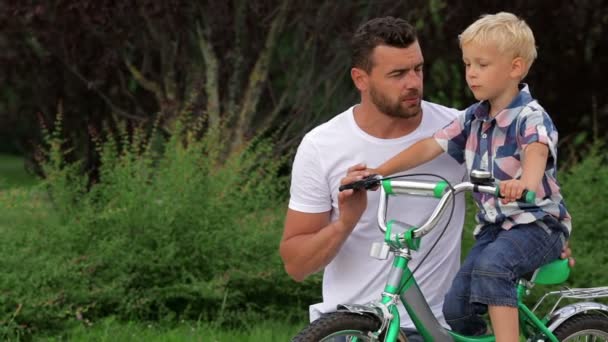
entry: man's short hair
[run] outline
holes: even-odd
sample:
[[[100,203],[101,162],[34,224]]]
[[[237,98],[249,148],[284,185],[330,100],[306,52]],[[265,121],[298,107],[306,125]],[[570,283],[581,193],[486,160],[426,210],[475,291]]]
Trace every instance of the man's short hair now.
[[[418,39],[415,28],[406,21],[401,18],[388,17],[376,18],[368,21],[359,27],[355,33],[351,43],[351,49],[352,53],[351,58],[352,62],[352,66],[370,72],[373,66],[372,53],[375,47],[382,45],[401,48],[407,48]]]
[[[472,42],[478,44],[494,44],[500,53],[509,55],[514,58],[521,57],[526,63],[529,68],[537,57],[534,34],[531,29],[524,20],[511,13],[505,12],[489,15],[483,15],[476,21],[464,30],[459,36],[460,46]]]

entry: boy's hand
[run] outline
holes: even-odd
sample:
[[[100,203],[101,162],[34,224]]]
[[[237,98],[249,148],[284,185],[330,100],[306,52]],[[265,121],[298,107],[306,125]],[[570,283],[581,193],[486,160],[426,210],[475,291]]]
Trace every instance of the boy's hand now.
[[[523,182],[517,179],[513,179],[506,181],[501,181],[499,185],[500,189],[500,192],[503,197],[501,200],[501,204],[506,204],[518,200],[522,195],[524,190],[526,189]]]

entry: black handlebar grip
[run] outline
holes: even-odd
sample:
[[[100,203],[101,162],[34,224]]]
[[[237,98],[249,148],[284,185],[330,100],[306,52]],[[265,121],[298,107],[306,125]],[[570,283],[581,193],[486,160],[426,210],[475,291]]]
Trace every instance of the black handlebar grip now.
[[[360,180],[351,183],[345,184],[340,186],[339,189],[340,192],[348,189],[361,190],[363,189],[368,190],[380,184],[380,180],[375,173]]]

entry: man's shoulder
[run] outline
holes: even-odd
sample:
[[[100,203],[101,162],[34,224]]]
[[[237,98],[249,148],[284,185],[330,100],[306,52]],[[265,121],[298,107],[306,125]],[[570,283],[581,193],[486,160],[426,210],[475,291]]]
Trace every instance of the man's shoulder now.
[[[336,115],[327,121],[316,126],[306,133],[304,137],[305,140],[315,140],[330,137],[335,134],[339,132],[343,132],[348,129],[349,121],[352,115],[352,107]]]
[[[423,126],[434,131],[442,128],[450,123],[459,117],[462,112],[460,110],[435,103],[424,101],[422,102],[423,120]]]
[[[448,107],[437,103],[426,101],[422,101],[422,109],[424,114],[439,118],[443,118],[451,120],[455,119],[461,112],[461,110],[454,108]]]

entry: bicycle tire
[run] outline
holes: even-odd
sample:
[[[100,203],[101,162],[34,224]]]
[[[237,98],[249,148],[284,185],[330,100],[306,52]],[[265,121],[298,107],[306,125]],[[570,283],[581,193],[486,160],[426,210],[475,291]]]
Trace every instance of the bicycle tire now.
[[[579,341],[581,337],[588,336],[602,339],[593,339],[593,341],[608,341],[608,317],[600,314],[579,314],[567,320],[555,329],[554,334],[559,341]]]
[[[293,338],[291,342],[308,342],[331,341],[333,337],[342,336],[356,336],[360,338],[359,341],[376,341],[370,338],[370,333],[376,332],[380,328],[381,324],[380,320],[371,316],[347,312],[335,312],[324,315],[310,324]]]

